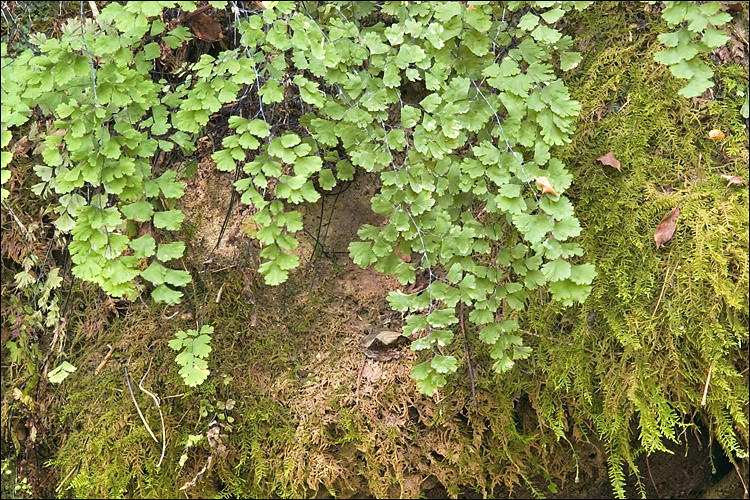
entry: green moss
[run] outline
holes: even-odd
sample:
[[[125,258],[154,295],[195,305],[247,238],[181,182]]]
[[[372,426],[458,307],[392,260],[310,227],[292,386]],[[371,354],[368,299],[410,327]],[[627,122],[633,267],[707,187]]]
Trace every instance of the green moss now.
[[[728,187],[718,174],[748,176],[747,132],[737,111],[742,101],[731,97],[732,89],[748,86],[745,70],[734,65],[716,67],[724,99],[688,101],[676,95],[681,84],[650,58],[657,48],[656,32],[606,25],[609,42],[584,57],[579,72],[567,81],[576,99],[583,103],[582,122],[565,155],[575,178],[570,194],[584,230],[581,237],[587,260],[596,264],[598,276],[586,305],[562,312],[553,304],[535,302],[521,318],[531,332],[543,332],[534,350],[539,370],[550,383],[539,396],[545,418],[553,421],[560,430],[572,428],[556,415],[572,398],[574,422],[593,421],[609,453],[610,474],[615,492],[623,492],[626,466],[639,477],[634,461],[638,453],[664,450],[699,413],[727,452],[736,459],[746,455],[748,447],[747,342],[748,320],[748,200],[746,187]],[[652,234],[660,220],[681,201],[681,212],[673,238],[657,251]],[[595,159],[611,150],[622,163],[622,173],[601,164]],[[581,25],[606,22],[597,10],[582,14]],[[706,407],[700,407],[705,380],[713,363],[713,372]],[[725,141],[710,142],[707,131],[719,127],[729,136]],[[638,424],[639,447],[631,448],[631,420]],[[626,17],[639,7],[618,6]]]

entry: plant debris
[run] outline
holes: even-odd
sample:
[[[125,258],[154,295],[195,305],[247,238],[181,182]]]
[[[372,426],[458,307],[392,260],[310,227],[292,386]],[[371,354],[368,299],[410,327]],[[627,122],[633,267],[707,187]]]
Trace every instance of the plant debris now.
[[[613,152],[611,151],[597,159],[600,162],[605,165],[611,166],[621,172],[621,164],[619,160],[615,157]]]
[[[680,213],[679,203],[667,216],[660,221],[654,233],[654,238],[657,249],[672,238],[676,228],[676,223]]]

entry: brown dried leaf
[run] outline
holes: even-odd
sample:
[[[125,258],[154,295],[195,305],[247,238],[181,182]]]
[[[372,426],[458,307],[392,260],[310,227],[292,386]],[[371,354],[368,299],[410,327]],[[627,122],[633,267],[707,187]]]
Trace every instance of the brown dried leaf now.
[[[403,262],[407,263],[411,262],[411,255],[405,255],[400,252],[397,246],[395,247],[394,248],[394,252],[396,256],[400,258]]]
[[[729,2],[727,6],[729,12],[736,13],[743,12],[744,8],[743,2]]]
[[[725,134],[720,130],[716,129],[712,129],[709,133],[709,139],[714,140],[722,140],[725,138]]]
[[[613,152],[611,151],[606,154],[596,159],[605,165],[611,166],[621,172],[621,164],[619,160],[615,157]]]
[[[727,180],[727,187],[732,185],[734,184],[741,185],[745,184],[741,177],[737,176],[733,176],[729,174],[721,174],[720,178]]]
[[[657,249],[672,238],[676,227],[676,223],[680,213],[679,203],[667,216],[660,221],[654,233],[654,238]]]
[[[542,194],[549,193],[555,196],[559,196],[552,187],[550,182],[548,178],[544,176],[540,176],[535,179],[539,187],[542,188]]]
[[[29,140],[28,136],[24,136],[16,142],[13,148],[14,153],[19,156],[23,155],[25,157],[27,152],[31,148],[32,144]]]
[[[203,13],[199,13],[190,19],[190,25],[195,36],[203,40],[213,42],[223,38],[222,28],[220,23],[211,17]]]
[[[394,331],[388,330],[375,330],[369,334],[363,339],[361,343],[362,347],[368,348],[371,347],[376,340],[381,344],[386,346],[391,344],[402,336],[401,332]]]

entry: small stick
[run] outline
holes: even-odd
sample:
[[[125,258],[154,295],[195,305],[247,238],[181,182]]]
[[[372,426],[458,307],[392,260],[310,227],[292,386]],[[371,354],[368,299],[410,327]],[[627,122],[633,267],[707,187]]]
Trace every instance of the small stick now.
[[[736,471],[743,486],[744,490],[744,495],[743,499],[748,497],[748,488],[746,483],[745,482],[737,464],[733,461],[732,462],[733,466],[734,466]]]
[[[632,138],[637,125],[637,121],[634,125],[634,126],[629,137],[628,141],[629,143]]]
[[[655,490],[657,498],[661,496],[658,488],[653,478],[650,468],[650,464],[648,459],[648,455],[646,455],[646,462],[649,475],[650,478],[653,486]]]
[[[179,310],[178,310],[173,313],[173,314],[169,316],[165,316],[164,313],[162,315],[163,319],[169,320],[176,316],[179,312]],[[166,313],[166,309],[165,307],[165,311]]]
[[[208,458],[206,463],[202,469],[196,475],[191,481],[185,483],[180,489],[182,491],[186,490],[186,489],[195,485],[197,480],[201,475],[205,473],[207,469],[211,467],[213,456],[212,454]]]
[[[223,292],[224,284],[223,282],[222,284],[219,291],[218,290],[217,296],[215,300],[215,303],[219,303]]]
[[[367,361],[366,357],[365,357],[362,362],[361,366],[358,373],[356,385],[356,393],[355,406],[359,405],[358,404],[359,396],[359,391],[362,373],[364,369],[365,365]]]
[[[220,272],[225,270],[230,269],[237,267],[237,264],[232,264],[218,269],[212,270],[210,271],[213,273],[215,273]]]
[[[705,385],[702,399],[701,404],[702,407],[706,405],[707,391],[708,391],[709,383],[711,378],[712,372],[714,365],[714,361],[712,361],[708,372],[707,379]]]
[[[136,407],[138,413],[140,417],[154,441],[158,443],[158,441],[145,419],[138,405],[131,387],[130,381],[127,369],[127,366],[124,366],[127,384],[132,398]]]
[[[54,492],[58,493],[64,484],[70,477],[78,468],[78,466],[75,466],[62,481],[58,486]]]
[[[626,103],[616,111],[616,113],[620,113],[629,103],[630,102],[629,97],[626,101]]]
[[[465,303],[461,302],[460,309],[460,326],[464,341],[465,352],[467,363],[468,371],[470,376],[472,397],[473,399],[473,404],[475,409],[478,407],[477,402],[475,388],[475,382],[473,370],[471,362],[468,342],[464,326],[464,304]]]
[[[700,177],[700,170],[702,157],[702,153],[699,153],[699,159],[697,167],[696,176],[696,184]]]
[[[192,12],[184,13],[176,19],[175,23],[178,24],[188,20],[190,18],[212,7],[208,4],[198,8]]]
[[[96,19],[98,18],[99,14],[99,12],[95,2],[94,1],[90,1],[88,2],[91,9],[93,18]]]
[[[104,367],[111,356],[114,350],[114,346],[113,348],[110,344],[107,344],[108,349],[109,347],[109,352],[106,354],[104,358],[100,363],[95,370],[94,375],[97,376],[103,367]]]
[[[163,460],[165,454],[166,442],[165,427],[164,423],[163,414],[160,407],[160,402],[158,397],[154,394],[142,387],[142,383],[145,378],[150,371],[152,359],[149,364],[149,368],[142,378],[139,384],[139,388],[144,392],[151,396],[155,403],[159,412],[161,420],[162,430],[162,436],[163,440],[162,453],[159,461],[156,467],[159,468]]]
[[[652,314],[651,319],[653,320],[654,317],[662,299],[667,283],[669,280],[669,275],[671,268],[668,268],[667,272],[665,275],[665,279],[662,287],[661,292],[654,310]]]
[[[3,207],[5,208],[9,211],[16,223],[22,231],[22,235],[25,240],[27,231],[25,226],[24,225],[19,219],[10,207]]]

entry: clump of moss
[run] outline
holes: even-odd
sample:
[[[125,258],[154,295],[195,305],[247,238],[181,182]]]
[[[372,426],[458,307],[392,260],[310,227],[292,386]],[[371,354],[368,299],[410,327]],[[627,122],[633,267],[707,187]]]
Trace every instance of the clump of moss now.
[[[634,459],[641,452],[665,451],[667,441],[678,442],[684,427],[693,425],[695,418],[705,423],[733,461],[748,456],[748,358],[746,349],[748,325],[748,198],[746,186],[727,186],[720,173],[748,177],[748,132],[738,112],[742,102],[721,89],[747,87],[747,76],[735,67],[716,67],[719,88],[691,101],[677,96],[680,83],[652,60],[657,34],[638,20],[637,7],[609,6],[634,22],[620,26],[596,10],[582,14],[581,26],[595,26],[578,43],[595,43],[600,49],[586,54],[578,72],[568,83],[575,97],[583,103],[582,122],[567,152],[567,162],[575,178],[570,194],[583,227],[582,242],[588,260],[599,270],[590,298],[582,307],[561,312],[556,305],[538,301],[521,318],[530,331],[542,334],[535,347],[538,373],[548,382],[539,396],[542,418],[561,431],[591,423],[607,448],[610,476],[616,494],[624,495],[626,465],[644,491]],[[657,251],[652,235],[657,225],[678,203],[682,207],[673,239]],[[622,162],[621,173],[595,160],[610,150]],[[722,142],[709,141],[708,131],[720,127],[729,136]],[[637,422],[639,443],[632,448],[630,423]],[[701,402],[709,369],[712,373],[705,407]],[[571,409],[574,426],[562,417],[565,408]],[[724,99],[710,98],[723,93]]]

